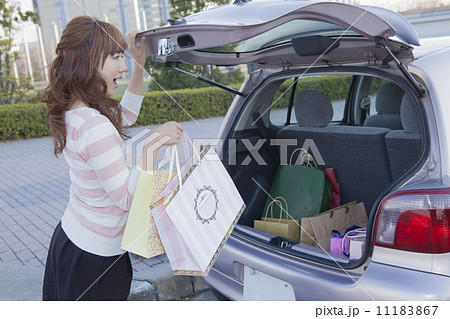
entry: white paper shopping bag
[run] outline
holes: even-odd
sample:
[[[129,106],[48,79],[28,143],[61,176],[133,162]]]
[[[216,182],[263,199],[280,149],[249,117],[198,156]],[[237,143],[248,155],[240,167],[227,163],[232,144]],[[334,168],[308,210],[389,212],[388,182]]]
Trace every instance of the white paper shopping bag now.
[[[165,196],[152,206],[152,212],[165,250],[174,274],[197,275],[206,276],[214,263],[219,253],[245,209],[245,205],[231,178],[214,150],[208,146],[202,153],[199,159],[195,160],[195,156],[191,157],[192,162],[188,166],[184,165],[181,169],[177,168],[177,171],[184,172],[188,168],[187,172],[183,175],[181,188],[178,178],[174,178],[169,184]]]

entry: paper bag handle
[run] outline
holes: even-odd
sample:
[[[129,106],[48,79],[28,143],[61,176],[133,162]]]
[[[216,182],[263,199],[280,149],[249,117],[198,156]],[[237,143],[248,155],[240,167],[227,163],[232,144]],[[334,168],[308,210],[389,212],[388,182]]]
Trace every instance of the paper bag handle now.
[[[182,183],[182,179],[179,160],[178,152],[177,148],[179,144],[178,145],[174,145],[170,147],[171,151],[171,158],[169,166],[169,176],[172,176],[173,164],[174,160],[176,167],[177,171],[177,175],[179,180],[180,189],[181,189]],[[181,138],[180,143],[182,143],[182,147],[185,155],[185,158],[187,158],[187,152],[186,154],[188,144],[191,144],[193,152],[192,156],[197,156],[197,159],[200,159],[200,156],[195,147],[195,146],[192,141],[184,130]]]
[[[311,165],[311,160],[314,164],[314,168],[318,168],[317,162],[315,160],[313,156],[303,148],[297,148],[291,153],[289,164],[293,166],[292,162],[293,156],[297,151],[300,151],[300,155],[302,160],[302,164],[301,166],[313,167],[312,163]],[[307,160],[305,162],[305,156]],[[303,163],[306,163],[306,165],[303,165]]]
[[[277,202],[281,209],[280,212],[279,224],[281,221],[283,214],[283,208],[280,199],[283,200],[286,206],[286,213],[287,217],[289,217],[288,212],[288,205],[286,201],[283,197],[279,196],[275,198],[267,205],[266,212],[265,211],[264,221],[266,221],[269,208],[270,206],[271,212],[270,218],[273,218],[273,203]]]
[[[172,175],[173,167],[174,160],[175,161],[176,169],[177,172],[176,173],[178,177],[180,190],[182,186],[182,180],[181,171],[180,167],[179,158],[176,145],[172,145],[174,146],[170,146],[171,150],[171,157],[169,167],[169,177],[173,176]]]
[[[344,236],[343,235],[342,244],[342,252],[343,252],[345,256],[349,257],[349,253],[351,252],[347,252],[345,249],[345,239],[350,236],[353,236],[359,234],[365,233],[367,228],[365,227],[361,227],[363,228],[359,228],[346,232]]]
[[[170,147],[167,147],[163,156],[161,160],[156,166],[157,166],[157,170],[160,170],[162,166],[166,164],[169,160],[169,158],[168,154],[170,151]]]
[[[193,142],[189,137],[187,134],[188,133],[184,130],[183,132],[182,139],[184,151],[186,153],[187,146],[191,145],[192,149],[192,156],[196,155],[195,156],[193,162],[195,163],[196,160],[200,160],[200,156]]]
[[[192,146],[193,154],[194,156],[194,153],[197,157],[197,158],[201,157],[198,154],[197,150],[195,148],[193,143],[187,134],[186,131],[183,131],[183,134],[178,145],[178,150],[180,147],[180,143],[182,146],[183,151],[186,159],[188,158],[188,154],[187,152],[189,144]],[[160,170],[163,165],[164,165],[171,160],[170,159],[168,155],[172,148],[172,146],[168,146],[170,147],[167,147],[163,156],[161,160],[157,165],[157,170]]]
[[[341,209],[345,209],[344,215],[345,213],[346,215],[349,211],[349,207],[347,206],[343,206],[345,207],[338,207],[330,211],[330,219],[334,217],[333,216],[335,211],[339,211]]]

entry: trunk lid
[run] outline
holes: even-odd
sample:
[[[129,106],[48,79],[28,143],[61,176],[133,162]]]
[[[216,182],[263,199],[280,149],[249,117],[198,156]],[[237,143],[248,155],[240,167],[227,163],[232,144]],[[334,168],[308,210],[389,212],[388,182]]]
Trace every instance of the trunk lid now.
[[[155,61],[204,65],[233,65],[255,63],[260,67],[293,66],[336,64],[372,63],[384,59],[387,55],[385,50],[377,45],[378,39],[384,39],[390,49],[403,63],[413,60],[412,45],[420,45],[416,32],[406,19],[397,13],[385,9],[365,6],[354,6],[341,3],[291,0],[292,1],[266,1],[248,2],[236,1],[232,4],[221,6],[174,21],[169,25],[139,33],[137,37],[147,36],[148,53]]]

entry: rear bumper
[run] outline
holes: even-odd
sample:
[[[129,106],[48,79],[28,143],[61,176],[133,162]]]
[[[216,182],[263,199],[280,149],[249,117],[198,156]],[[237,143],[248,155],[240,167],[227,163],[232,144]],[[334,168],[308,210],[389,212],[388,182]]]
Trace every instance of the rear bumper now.
[[[345,271],[341,269],[327,266],[269,250],[232,235],[222,251],[213,268],[205,279],[214,288],[231,300],[244,300],[243,267],[245,265],[290,283],[293,286],[296,300],[373,300],[377,301],[392,300],[450,300],[450,277],[419,271],[373,262],[368,265],[366,270],[361,274],[356,271]]]

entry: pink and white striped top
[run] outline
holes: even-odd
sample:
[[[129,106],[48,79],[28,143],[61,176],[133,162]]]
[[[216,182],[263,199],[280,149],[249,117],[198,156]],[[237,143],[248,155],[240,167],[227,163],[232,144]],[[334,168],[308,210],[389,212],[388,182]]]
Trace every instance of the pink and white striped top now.
[[[65,116],[66,128],[66,144],[63,154],[68,164],[71,182],[69,203],[62,218],[62,227],[70,240],[78,247],[88,252],[102,256],[112,256],[124,253],[120,248],[121,241],[138,178],[139,172],[133,167],[127,166],[126,153],[126,144],[110,121],[96,110],[88,107],[81,107],[66,112]],[[136,121],[142,104],[143,96],[139,96],[126,91],[121,101],[123,117],[123,124],[127,126],[131,125]]]

